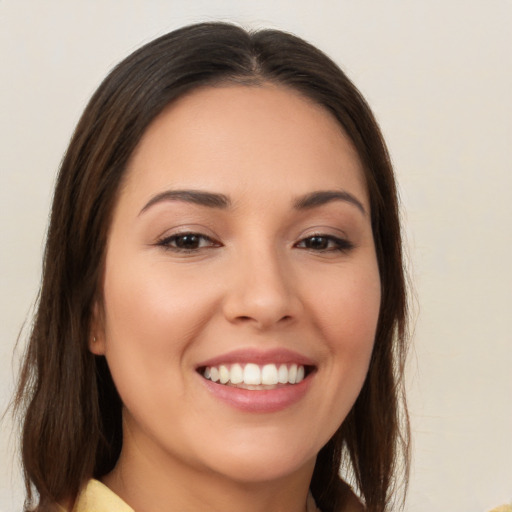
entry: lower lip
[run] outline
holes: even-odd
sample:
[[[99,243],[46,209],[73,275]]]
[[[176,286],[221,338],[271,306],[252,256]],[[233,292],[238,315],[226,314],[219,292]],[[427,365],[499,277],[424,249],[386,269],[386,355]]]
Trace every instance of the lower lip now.
[[[313,375],[309,375],[299,383],[269,390],[248,390],[220,384],[211,381],[201,376],[200,377],[209,392],[222,401],[235,408],[246,412],[259,413],[269,413],[283,410],[293,405],[301,400],[306,394],[311,382]]]

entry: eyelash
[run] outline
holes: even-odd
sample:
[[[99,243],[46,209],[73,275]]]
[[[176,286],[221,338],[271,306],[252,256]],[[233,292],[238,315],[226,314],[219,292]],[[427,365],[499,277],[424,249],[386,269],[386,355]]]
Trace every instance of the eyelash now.
[[[194,253],[204,249],[208,249],[218,247],[222,245],[210,237],[201,233],[189,232],[185,232],[171,235],[160,240],[155,244],[167,250],[180,253]],[[320,253],[339,252],[348,252],[355,247],[349,240],[330,235],[320,234],[313,234],[297,242],[294,247]],[[179,240],[183,241],[188,237],[195,241],[194,247],[179,247]],[[307,245],[313,243],[319,243],[322,247],[315,248]]]
[[[348,252],[354,248],[354,244],[347,239],[336,237],[332,235],[320,234],[313,234],[299,241],[295,246],[301,248],[315,252],[325,253],[332,252]],[[321,245],[328,245],[325,247],[315,249],[311,247],[304,246],[300,247],[301,245],[312,241],[316,239],[317,242],[321,242]]]
[[[164,238],[158,241],[156,245],[170,251],[182,253],[193,253],[203,249],[207,249],[221,246],[221,244],[204,234],[192,232],[185,232],[181,233],[178,233]],[[172,244],[175,243],[181,239],[186,239],[187,237],[194,238],[199,242],[199,246],[191,248],[181,247],[177,245],[173,246]],[[206,245],[201,246],[201,242],[206,242]]]

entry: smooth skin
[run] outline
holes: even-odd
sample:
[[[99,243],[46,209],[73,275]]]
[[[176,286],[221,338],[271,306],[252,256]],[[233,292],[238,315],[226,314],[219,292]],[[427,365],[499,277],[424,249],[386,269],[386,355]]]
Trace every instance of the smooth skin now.
[[[338,428],[350,410],[364,382],[372,350],[380,306],[380,281],[370,220],[370,207],[362,166],[353,145],[330,113],[286,87],[267,84],[260,86],[225,85],[197,90],[173,103],[150,125],[131,159],[121,188],[108,239],[101,303],[95,307],[90,348],[94,354],[105,355],[123,403],[123,448],[117,466],[103,481],[138,512],[176,511],[249,512],[303,512],[317,453]],[[294,404],[274,412],[250,412],[230,405],[210,392],[197,368],[200,363],[239,349],[258,351],[289,349],[315,362],[306,393]],[[217,194],[207,205],[181,191]],[[315,192],[332,191],[316,201],[306,202]]]

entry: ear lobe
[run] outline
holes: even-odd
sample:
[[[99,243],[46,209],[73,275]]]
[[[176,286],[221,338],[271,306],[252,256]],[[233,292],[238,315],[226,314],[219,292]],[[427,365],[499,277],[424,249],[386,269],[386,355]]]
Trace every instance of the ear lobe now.
[[[103,325],[103,317],[102,310],[97,301],[95,301],[92,311],[90,332],[89,336],[88,345],[90,352],[96,355],[105,355],[105,337]]]
[[[89,340],[88,344],[90,352],[91,352],[95,355],[105,355],[105,347],[104,338],[103,336],[99,337],[95,336],[92,336]]]

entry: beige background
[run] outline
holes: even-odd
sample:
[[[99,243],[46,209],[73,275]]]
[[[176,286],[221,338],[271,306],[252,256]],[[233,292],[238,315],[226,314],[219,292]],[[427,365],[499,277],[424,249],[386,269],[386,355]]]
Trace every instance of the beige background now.
[[[0,0],[0,232],[1,236],[0,297],[0,411],[7,406],[13,387],[12,353],[17,335],[36,297],[44,235],[55,172],[79,114],[96,86],[115,63],[146,41],[184,24],[209,19],[230,19],[248,26],[276,26],[296,33],[324,49],[346,70],[371,103],[387,138],[400,183],[418,314],[409,371],[410,406],[414,440],[414,461],[407,512],[478,512],[512,499],[512,336],[510,326],[512,302],[512,157],[512,1],[415,0],[291,0],[225,1],[153,0]],[[0,512],[20,511],[22,491],[8,420],[0,428]]]

